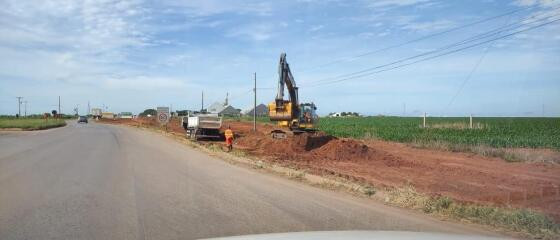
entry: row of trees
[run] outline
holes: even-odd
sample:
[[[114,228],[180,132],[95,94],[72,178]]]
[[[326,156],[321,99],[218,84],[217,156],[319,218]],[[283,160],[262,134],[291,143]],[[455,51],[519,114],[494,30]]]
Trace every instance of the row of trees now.
[[[157,111],[154,109],[148,109],[144,110],[141,114],[140,112],[139,116],[144,117],[148,116],[149,115],[153,116],[157,115]]]

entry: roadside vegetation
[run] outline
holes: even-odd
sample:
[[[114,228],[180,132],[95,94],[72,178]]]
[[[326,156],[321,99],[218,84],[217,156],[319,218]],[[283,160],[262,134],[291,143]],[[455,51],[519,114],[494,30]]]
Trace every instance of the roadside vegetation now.
[[[0,117],[0,129],[5,129],[16,128],[24,130],[38,130],[51,128],[65,126],[66,124],[65,119],[51,119],[53,118],[47,120],[39,118],[24,118],[4,117]]]
[[[529,209],[508,208],[491,206],[485,206],[473,204],[459,203],[445,196],[431,197],[425,195],[417,192],[411,185],[407,187],[389,190],[385,199],[387,203],[398,206],[413,209],[420,210],[426,213],[448,217],[460,220],[467,220],[471,222],[502,228],[521,233],[526,234],[535,239],[558,239],[560,236],[560,225],[555,223],[554,219],[543,214]]]

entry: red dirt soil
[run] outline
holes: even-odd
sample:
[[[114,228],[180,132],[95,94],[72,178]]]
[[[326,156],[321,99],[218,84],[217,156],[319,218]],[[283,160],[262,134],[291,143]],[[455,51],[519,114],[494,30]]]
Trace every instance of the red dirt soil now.
[[[227,121],[224,126],[230,125],[236,136],[233,147],[244,150],[250,154],[281,165],[304,169],[311,173],[336,176],[371,184],[377,187],[401,187],[409,184],[419,191],[434,196],[447,196],[462,202],[476,203],[529,208],[541,211],[560,221],[560,165],[552,163],[510,163],[498,158],[484,157],[473,154],[414,148],[405,144],[373,140],[359,140],[333,137],[320,133],[316,135],[303,134],[280,140],[271,138],[269,133],[275,127],[267,124],[259,124],[257,133],[252,131],[252,123],[245,122]],[[142,118],[133,120],[105,120],[114,123],[125,123],[131,125],[144,125],[157,126],[155,119]],[[185,134],[177,119],[172,119],[168,127],[169,131]]]

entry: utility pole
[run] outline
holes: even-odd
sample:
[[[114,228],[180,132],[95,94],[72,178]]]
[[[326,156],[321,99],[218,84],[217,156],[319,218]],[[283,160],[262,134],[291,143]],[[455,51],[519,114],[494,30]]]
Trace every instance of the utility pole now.
[[[58,114],[62,114],[61,111],[61,103],[60,96],[58,96]]]
[[[21,99],[24,97],[16,97],[18,100],[18,117],[21,116]]]
[[[78,103],[74,109],[75,113],[76,116],[80,115],[79,114],[79,105]]]
[[[256,86],[256,71],[254,74],[254,100],[253,117],[253,131],[256,132],[256,103],[257,99],[256,94],[257,89]]]
[[[23,101],[24,105],[24,116],[27,117],[27,101]]]
[[[88,100],[88,105],[87,110],[88,108],[87,112],[86,116],[87,115],[91,114],[90,106],[90,103]]]
[[[201,99],[201,114],[203,112],[204,108],[204,93],[202,90]]]

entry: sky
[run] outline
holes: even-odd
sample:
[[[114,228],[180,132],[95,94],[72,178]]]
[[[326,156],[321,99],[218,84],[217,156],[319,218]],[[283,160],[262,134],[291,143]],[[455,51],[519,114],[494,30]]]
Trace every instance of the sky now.
[[[281,1],[193,0],[185,1],[165,0],[155,1],[133,0],[114,1],[36,0],[0,0],[0,114],[15,114],[18,110],[18,96],[27,102],[27,113],[44,113],[58,108],[58,96],[61,97],[62,112],[69,113],[78,107],[80,114],[86,114],[88,102],[92,108],[105,106],[108,111],[117,112],[128,111],[136,113],[159,106],[171,106],[173,110],[200,109],[202,90],[206,106],[229,97],[229,103],[238,108],[247,109],[253,105],[253,74],[256,73],[258,103],[268,103],[274,100],[278,78],[277,67],[280,54],[285,52],[300,93],[301,102],[315,102],[320,116],[333,112],[350,111],[368,115],[396,115],[419,116],[425,112],[431,116],[560,116],[560,21],[487,42],[480,38],[477,45],[438,57],[391,69],[390,63],[422,54],[429,54],[496,29],[510,29],[488,37],[498,37],[560,18],[560,0],[495,0],[463,1],[425,0],[311,0]],[[368,69],[376,70],[359,76],[349,75]],[[493,19],[462,27],[489,18]]]

